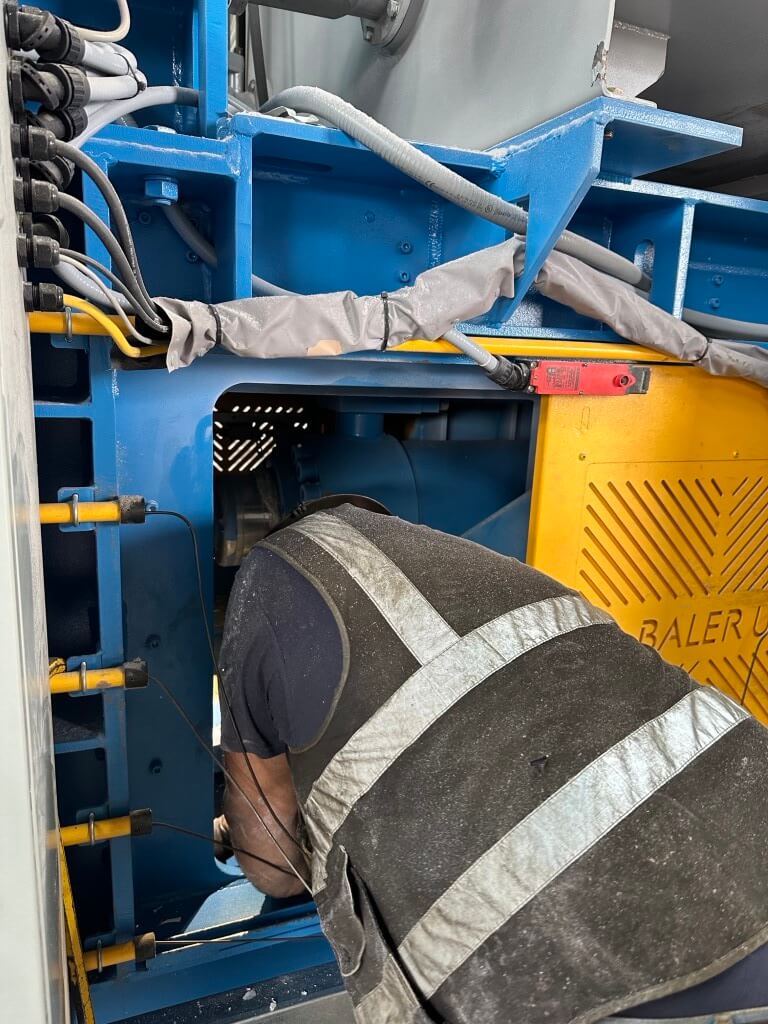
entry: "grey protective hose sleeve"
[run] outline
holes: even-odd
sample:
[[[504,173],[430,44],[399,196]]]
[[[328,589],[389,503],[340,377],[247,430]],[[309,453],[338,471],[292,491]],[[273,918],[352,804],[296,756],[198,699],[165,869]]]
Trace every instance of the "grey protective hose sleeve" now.
[[[472,320],[490,310],[499,297],[515,297],[515,276],[521,272],[524,261],[524,242],[517,238],[422,273],[412,286],[384,296],[359,297],[350,291],[320,295],[252,298],[216,305],[165,298],[155,300],[173,325],[167,361],[169,371],[185,366],[218,344],[239,356],[268,358],[331,355],[392,347],[414,337],[436,340],[444,336],[456,343],[450,333],[457,322]],[[634,289],[562,253],[552,253],[535,281],[540,293],[588,317],[604,322],[623,338],[687,362],[697,363],[712,374],[743,377],[768,387],[768,350],[755,346],[709,340],[687,324],[650,303]],[[478,362],[481,354],[470,350],[470,356]]]
[[[194,225],[184,210],[176,204],[162,208],[169,222],[184,242],[205,264],[213,268],[217,267],[218,263],[217,254],[213,246]],[[252,277],[252,289],[255,294],[263,296],[291,295],[295,294],[253,274]]]
[[[514,233],[525,234],[529,215],[520,207],[479,187],[419,150],[364,113],[333,94],[314,87],[297,86],[285,90],[270,99],[261,111],[267,113],[281,107],[313,114],[340,129],[410,177],[449,201]],[[582,236],[566,231],[559,238],[556,248],[630,284],[648,289],[649,281],[640,268],[625,258]]]
[[[101,106],[89,120],[87,128],[71,144],[79,148],[90,138],[108,124],[126,115],[149,107],[173,104],[189,106],[198,106],[198,90],[173,86],[154,86],[146,89],[134,97]]]
[[[444,333],[443,338],[464,353],[486,371],[492,373],[499,361],[497,357],[492,354],[457,329],[453,328]]]

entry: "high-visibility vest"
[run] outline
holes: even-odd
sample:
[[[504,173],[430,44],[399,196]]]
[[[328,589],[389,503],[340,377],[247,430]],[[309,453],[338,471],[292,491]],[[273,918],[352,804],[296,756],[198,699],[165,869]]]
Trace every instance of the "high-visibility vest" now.
[[[344,675],[323,729],[310,747],[288,753],[298,797],[313,848],[313,892],[361,1024],[404,1024],[437,1020],[455,1024],[590,1024],[620,1010],[699,984],[737,961],[768,939],[768,732],[741,707],[715,688],[703,687],[620,630],[608,615],[532,568],[466,541],[346,505],[299,521],[264,542],[312,581],[335,615],[344,640]]]

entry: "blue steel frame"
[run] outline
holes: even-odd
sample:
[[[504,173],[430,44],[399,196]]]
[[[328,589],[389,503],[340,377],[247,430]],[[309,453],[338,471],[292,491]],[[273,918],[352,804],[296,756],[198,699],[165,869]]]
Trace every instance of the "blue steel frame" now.
[[[406,284],[424,269],[503,239],[504,231],[450,206],[409,181],[337,131],[258,116],[239,115],[222,125],[215,140],[112,126],[88,150],[113,179],[129,209],[149,290],[215,302],[249,295],[252,270],[300,292],[351,288],[371,294]],[[612,100],[597,100],[488,153],[429,148],[433,156],[500,195],[527,201],[532,213],[524,284],[532,279],[566,223],[628,255],[654,258],[654,301],[676,313],[684,301],[732,315],[768,319],[764,282],[768,269],[768,204],[665,187],[631,178],[739,144],[738,130]],[[217,351],[177,374],[113,365],[104,339],[88,339],[90,398],[82,403],[37,403],[38,417],[79,417],[92,421],[94,480],[71,480],[62,494],[138,494],[190,517],[206,556],[213,544],[212,410],[220,393],[233,389],[300,393],[500,397],[496,387],[460,357],[393,353],[332,360],[247,362]],[[101,650],[85,659],[89,665],[112,665],[138,655],[172,688],[202,733],[211,731],[211,669],[198,609],[189,537],[178,522],[156,518],[141,526],[96,528]],[[146,690],[84,699],[104,700],[104,731],[91,741],[105,751],[109,800],[99,812],[115,814],[150,806],[157,817],[202,832],[209,830],[213,804],[211,764],[155,685]],[[158,958],[141,969],[122,967],[92,986],[99,1024],[332,961],[329,948],[318,941],[188,949]],[[137,929],[169,934],[189,920],[207,897],[229,881],[204,844],[159,830],[148,838],[112,841],[111,875],[114,932],[87,940],[123,941]],[[610,339],[610,332],[522,292],[514,302],[502,304],[471,328],[473,333]],[[176,237],[146,186],[146,178],[166,177],[218,249],[218,269],[205,269]],[[238,929],[258,928],[261,937],[319,933],[311,908],[280,909],[266,903],[255,917],[250,909]],[[84,200],[105,219],[108,211],[88,181]],[[107,263],[105,250],[88,231],[87,251]],[[212,561],[204,556],[204,593],[212,594]],[[525,529],[525,505],[517,509],[518,529]]]

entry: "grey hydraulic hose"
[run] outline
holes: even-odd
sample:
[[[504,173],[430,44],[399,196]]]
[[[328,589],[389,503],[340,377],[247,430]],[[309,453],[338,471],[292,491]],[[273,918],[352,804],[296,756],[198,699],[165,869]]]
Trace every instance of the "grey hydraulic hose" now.
[[[335,95],[314,87],[296,86],[285,90],[270,99],[261,109],[264,114],[281,107],[313,114],[343,131],[407,175],[449,201],[514,233],[526,234],[529,214],[520,207],[470,182],[421,151],[367,115]],[[624,282],[649,290],[650,281],[640,268],[627,259],[580,235],[565,230],[554,247]]]
[[[388,0],[257,0],[262,6],[333,19],[349,16],[374,20],[381,18],[387,12]]]
[[[768,324],[732,319],[685,308],[682,314],[682,319],[701,330],[709,336],[730,339],[746,339],[760,341],[768,341]]]
[[[155,106],[175,104],[189,106],[198,106],[198,90],[173,86],[153,86],[135,96],[104,105],[98,109],[90,120],[87,127],[71,144],[79,148],[90,138],[108,124],[126,115],[142,109]]]
[[[198,230],[184,211],[177,205],[170,205],[163,208],[168,221],[187,246],[208,266],[216,268],[218,264],[217,254],[213,246]],[[261,296],[289,295],[296,294],[255,275],[252,275],[252,291]]]

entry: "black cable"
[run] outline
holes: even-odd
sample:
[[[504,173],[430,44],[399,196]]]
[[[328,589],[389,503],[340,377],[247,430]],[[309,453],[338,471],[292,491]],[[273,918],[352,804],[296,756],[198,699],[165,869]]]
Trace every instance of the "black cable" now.
[[[140,304],[140,299],[116,274],[94,258],[78,251],[60,247],[60,253],[86,264],[108,278],[114,286],[132,305],[131,313],[140,319],[151,329],[157,330],[164,326],[156,319],[151,319]]]
[[[133,270],[144,297],[151,302],[151,298],[146,289],[142,276],[133,237],[126,212],[117,192],[108,176],[102,170],[97,163],[80,149],[60,140],[55,144],[58,155],[70,161],[92,180],[101,193],[108,206],[111,218],[128,260]]]
[[[740,702],[741,705],[744,706],[751,680],[761,647],[768,634],[768,627],[760,634],[755,646],[745,683]]]
[[[150,316],[159,317],[157,310],[151,302],[147,302],[142,293],[137,279],[117,238],[102,220],[79,200],[65,193],[59,193],[59,207],[72,213],[90,227],[106,247],[120,275],[126,284],[135,286],[136,298],[141,300],[141,305]],[[168,329],[164,324],[162,331],[167,333]]]
[[[311,896],[313,895],[310,888],[272,832],[264,819],[243,788],[231,774],[226,767],[222,760],[217,757],[213,749],[200,734],[189,715],[177,699],[170,688],[157,677],[149,674],[149,678],[160,687],[193,733],[201,747],[205,750],[227,779],[241,794],[288,865],[291,871]]]
[[[208,842],[214,845],[218,842],[214,837],[171,823],[160,821],[153,818],[152,827],[159,827]],[[287,869],[247,850],[222,842],[225,847],[236,854],[242,854],[275,870],[293,878],[293,873]]]
[[[164,515],[175,518],[183,522],[189,531],[193,546],[194,560],[197,578],[199,604],[214,670],[219,682],[219,693],[223,696],[227,711],[231,720],[250,775],[257,792],[281,830],[292,843],[304,854],[303,848],[299,842],[284,825],[273,809],[257,778],[246,749],[244,740],[227,693],[222,674],[215,651],[214,643],[207,616],[197,535],[194,526],[187,516],[173,510],[146,509],[148,515]]]

